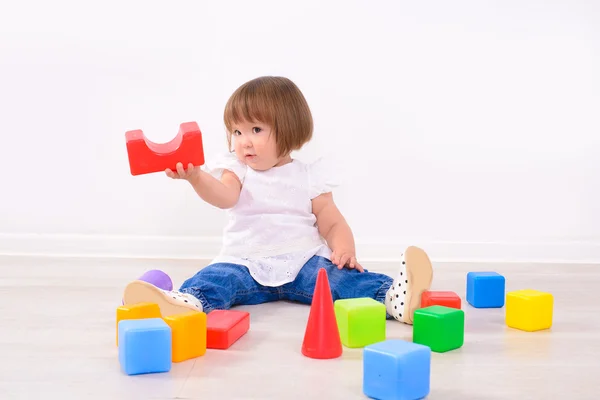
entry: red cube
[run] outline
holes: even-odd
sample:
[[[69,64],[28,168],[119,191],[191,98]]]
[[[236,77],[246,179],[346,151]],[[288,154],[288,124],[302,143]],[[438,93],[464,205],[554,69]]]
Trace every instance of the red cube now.
[[[248,312],[229,310],[214,310],[207,314],[207,348],[212,349],[227,349],[249,330],[250,320],[250,315]]]
[[[435,305],[444,306],[452,308],[461,309],[461,299],[455,292],[449,291],[423,291],[421,298],[421,307],[423,308]]]

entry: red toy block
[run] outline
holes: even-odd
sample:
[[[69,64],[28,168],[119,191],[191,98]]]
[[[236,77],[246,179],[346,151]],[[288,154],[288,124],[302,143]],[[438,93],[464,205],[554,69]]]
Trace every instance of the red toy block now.
[[[132,176],[163,171],[169,168],[175,172],[177,163],[181,162],[186,170],[189,163],[191,163],[195,166],[201,166],[205,163],[203,149],[202,134],[196,122],[181,123],[179,131],[175,138],[166,143],[160,144],[155,143],[147,139],[141,130],[134,130],[126,132],[126,144],[131,172]]]
[[[333,301],[327,273],[324,268],[320,268],[317,277],[311,307],[301,351],[304,356],[317,359],[330,359],[342,356],[342,347],[340,335],[335,314]]]
[[[449,291],[424,291],[421,296],[421,308],[423,308],[435,305],[444,306],[452,308],[461,309],[461,299],[455,292]]]
[[[247,312],[228,310],[214,310],[207,315],[207,348],[214,349],[227,349],[249,330],[250,320],[250,314]]]

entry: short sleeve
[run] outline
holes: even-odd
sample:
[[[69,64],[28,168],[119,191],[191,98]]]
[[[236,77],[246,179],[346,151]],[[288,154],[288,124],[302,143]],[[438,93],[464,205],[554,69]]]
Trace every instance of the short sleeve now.
[[[334,167],[330,161],[324,159],[320,159],[312,163],[307,165],[308,176],[309,180],[309,194],[311,200],[324,193],[332,192],[334,188],[340,185],[339,177],[335,167]]]
[[[207,161],[203,169],[208,173],[215,177],[215,178],[220,179],[224,171],[224,170],[228,170],[236,174],[240,180],[240,183],[244,181],[247,166],[238,160],[238,159],[234,152],[229,152],[217,156],[212,161]]]

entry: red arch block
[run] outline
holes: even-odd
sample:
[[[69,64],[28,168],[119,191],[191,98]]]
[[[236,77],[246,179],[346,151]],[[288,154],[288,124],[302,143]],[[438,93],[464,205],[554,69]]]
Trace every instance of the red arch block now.
[[[126,132],[126,143],[131,173],[133,175],[139,175],[162,171],[168,168],[175,170],[178,162],[182,163],[187,170],[187,164],[191,163],[195,166],[203,165],[205,161],[203,149],[202,134],[196,122],[187,122],[181,124],[177,136],[169,142],[161,144],[154,143],[146,138],[142,130],[134,130]]]

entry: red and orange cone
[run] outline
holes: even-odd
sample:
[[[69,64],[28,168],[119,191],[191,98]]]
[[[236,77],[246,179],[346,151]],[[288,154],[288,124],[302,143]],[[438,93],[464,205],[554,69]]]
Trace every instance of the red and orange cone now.
[[[308,357],[318,359],[328,359],[340,357],[342,353],[342,346],[334,309],[334,306],[329,283],[326,270],[322,267],[318,273],[309,316],[302,347],[302,354]]]

